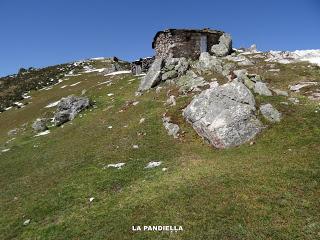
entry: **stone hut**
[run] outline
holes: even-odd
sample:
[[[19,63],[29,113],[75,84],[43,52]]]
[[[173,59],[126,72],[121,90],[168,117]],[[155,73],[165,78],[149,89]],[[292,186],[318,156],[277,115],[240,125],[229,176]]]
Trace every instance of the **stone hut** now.
[[[184,57],[194,59],[198,59],[201,52],[208,52],[213,55],[211,46],[218,45],[220,41],[220,37],[225,36],[225,33],[222,31],[207,29],[200,30],[190,29],[168,29],[163,31],[159,31],[155,36],[152,44],[152,48],[155,49],[156,54],[156,58],[165,58],[169,57],[178,58]],[[231,51],[231,49],[228,50]]]
[[[145,58],[141,58],[132,62],[131,65],[131,70],[132,74],[137,75],[141,74],[142,73],[146,73],[154,61],[155,57],[149,57]]]

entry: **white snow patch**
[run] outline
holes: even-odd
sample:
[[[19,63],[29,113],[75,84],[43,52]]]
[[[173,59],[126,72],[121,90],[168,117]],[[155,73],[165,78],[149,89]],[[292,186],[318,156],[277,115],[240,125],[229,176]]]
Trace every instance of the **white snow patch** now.
[[[77,85],[81,83],[81,81],[77,82],[73,84],[69,85],[72,87]]]
[[[35,137],[46,135],[50,133],[50,130],[46,130],[46,131],[41,132],[35,135]]]
[[[128,74],[132,72],[127,70],[126,70],[124,71],[118,71],[107,74],[104,76],[110,76],[122,74]]]
[[[57,106],[59,104],[60,100],[56,101],[51,103],[44,107],[47,108],[51,108]]]
[[[269,58],[264,61],[271,62],[277,62],[285,64],[297,62],[306,61],[320,66],[320,49],[314,49],[312,50],[296,50],[292,52],[288,51],[271,51],[268,53],[268,57]]]
[[[68,86],[69,85],[64,85],[60,87],[62,89]]]
[[[8,149],[4,149],[1,151],[2,153],[10,151],[9,147]]]

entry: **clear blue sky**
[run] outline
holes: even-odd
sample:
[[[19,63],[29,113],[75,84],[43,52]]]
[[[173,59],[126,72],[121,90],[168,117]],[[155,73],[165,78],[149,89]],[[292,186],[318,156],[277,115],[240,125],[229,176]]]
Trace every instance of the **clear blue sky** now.
[[[123,59],[130,60],[140,57],[153,55],[153,51],[151,47],[152,38],[157,31],[168,28],[201,28],[208,27],[223,30],[232,34],[235,47],[246,46],[256,43],[260,50],[280,50],[311,49],[320,48],[320,1],[316,0],[270,0],[266,1],[242,0],[215,1],[211,0],[161,0],[157,1],[147,0],[118,0],[114,1],[100,0],[0,0],[0,76],[6,75],[17,72],[20,67],[40,67],[93,57],[106,56],[117,56]]]

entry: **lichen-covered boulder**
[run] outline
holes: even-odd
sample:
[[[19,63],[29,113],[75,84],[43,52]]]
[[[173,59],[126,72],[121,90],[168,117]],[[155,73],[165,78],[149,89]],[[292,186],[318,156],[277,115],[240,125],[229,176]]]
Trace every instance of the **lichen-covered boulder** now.
[[[162,119],[163,123],[163,125],[167,131],[168,133],[168,135],[175,137],[173,138],[178,138],[180,129],[178,125],[171,122],[171,121],[170,117],[165,117],[165,115]]]
[[[191,123],[196,132],[216,148],[226,148],[240,145],[254,138],[262,129],[262,125],[255,115],[255,101],[254,97],[248,88],[244,84],[237,80],[232,81],[232,82],[219,86],[215,84],[208,89],[202,92],[199,96],[195,97],[189,105],[183,110],[183,115],[186,120]]]
[[[270,104],[264,104],[260,106],[260,111],[265,118],[269,121],[274,123],[275,122],[280,122],[281,118],[281,113]]]
[[[141,81],[138,91],[144,91],[149,89],[157,85],[161,79],[161,71],[163,64],[163,59],[161,58],[157,58],[159,59],[155,59],[155,60],[149,69],[147,73],[143,78]]]
[[[78,113],[87,108],[90,106],[90,100],[86,97],[79,97],[71,95],[65,98],[62,98],[57,106],[57,109],[55,114],[54,115],[54,122],[56,126],[59,126],[68,121],[70,121],[74,119]]]
[[[222,57],[229,55],[232,51],[232,39],[230,34],[224,33],[219,39],[219,43],[214,45],[211,47],[211,51],[215,56]]]

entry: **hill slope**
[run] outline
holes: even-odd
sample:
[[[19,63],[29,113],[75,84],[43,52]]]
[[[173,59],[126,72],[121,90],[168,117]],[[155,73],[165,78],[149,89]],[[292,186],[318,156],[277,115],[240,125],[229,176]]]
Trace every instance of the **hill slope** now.
[[[257,97],[258,103],[271,102],[285,116],[279,124],[267,124],[267,130],[257,137],[254,144],[245,144],[239,147],[222,150],[214,149],[204,142],[183,119],[181,111],[191,100],[193,94],[178,96],[176,85],[163,85],[159,93],[152,90],[140,96],[134,96],[141,78],[127,73],[109,75],[93,69],[102,69],[105,60],[90,60],[91,71],[82,67],[76,72],[62,76],[61,81],[51,87],[28,93],[32,97],[24,99],[23,103],[29,102],[24,108],[12,109],[0,113],[0,176],[1,198],[0,239],[318,239],[320,232],[319,186],[320,168],[320,107],[318,101],[311,101],[307,96],[307,90],[291,94],[300,100],[299,104],[280,104],[288,101],[284,96]],[[31,123],[38,117],[51,116],[54,109],[47,106],[70,94],[80,95],[83,93],[94,101],[94,107],[81,113],[76,119],[60,127],[50,127],[50,134],[36,137],[31,128]],[[307,63],[271,64],[258,60],[247,70],[260,74],[272,87],[286,90],[289,85],[304,80],[320,81],[320,68]],[[182,232],[132,232],[132,225],[173,225],[184,227]],[[165,112],[174,122],[178,123],[183,133],[177,140],[168,135],[160,120]],[[169,107],[164,105],[169,90],[177,96],[177,106]],[[144,168],[150,161],[162,161],[161,167],[149,169]],[[105,166],[117,163],[125,163],[122,169],[110,168]],[[205,76],[209,81],[215,76]],[[30,224],[22,224],[30,218]]]

